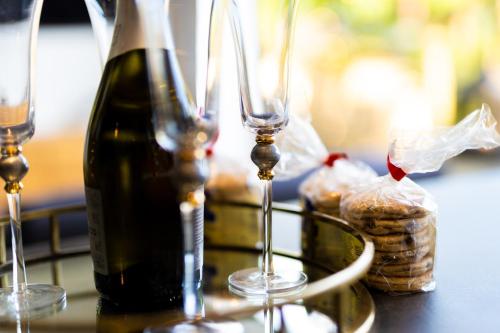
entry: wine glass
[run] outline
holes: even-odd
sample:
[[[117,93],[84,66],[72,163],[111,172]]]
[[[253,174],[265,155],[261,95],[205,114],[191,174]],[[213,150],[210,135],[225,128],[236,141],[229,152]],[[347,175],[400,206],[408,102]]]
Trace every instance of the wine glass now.
[[[136,0],[146,38],[148,64],[154,109],[154,120],[156,139],[162,148],[175,151],[176,176],[179,184],[180,208],[183,230],[184,259],[183,298],[183,309],[187,320],[167,327],[151,328],[145,331],[150,333],[165,332],[226,332],[236,333],[243,332],[243,327],[238,322],[224,319],[212,320],[205,318],[202,288],[196,278],[196,268],[194,219],[203,210],[204,198],[204,186],[208,173],[205,157],[205,147],[215,136],[218,124],[220,73],[222,53],[221,45],[222,41],[223,21],[227,0],[212,0],[209,30],[208,61],[206,78],[199,84],[206,85],[205,100],[199,103],[205,106],[196,108],[183,79],[176,56],[168,15],[164,15],[169,7],[169,0]],[[167,49],[166,56],[163,49]]]
[[[307,276],[301,271],[276,271],[273,265],[272,242],[272,190],[273,168],[280,159],[279,149],[274,144],[274,136],[287,126],[288,119],[290,64],[290,55],[295,17],[298,0],[279,0],[271,1],[263,0],[251,1],[233,0],[230,13],[238,68],[241,114],[244,127],[256,134],[256,144],[251,153],[251,159],[259,169],[258,176],[263,185],[262,219],[263,227],[263,246],[262,267],[245,269],[229,275],[229,283],[231,291],[244,296],[275,295],[296,292],[307,283]]]
[[[100,57],[101,67],[104,67],[109,51],[112,39],[116,14],[116,0],[85,0],[86,5],[92,25],[95,36],[98,44],[98,48]]]
[[[0,0],[0,44],[2,48],[0,55],[0,176],[5,182],[12,235],[12,252],[13,276],[12,287],[0,289],[0,317],[22,318],[26,316],[33,318],[64,307],[67,293],[61,287],[43,284],[28,284],[27,282],[22,240],[20,208],[21,192],[23,186],[21,182],[28,170],[28,163],[22,153],[22,145],[31,138],[34,132],[34,94],[32,81],[32,73],[35,63],[35,54],[42,0],[11,1]]]

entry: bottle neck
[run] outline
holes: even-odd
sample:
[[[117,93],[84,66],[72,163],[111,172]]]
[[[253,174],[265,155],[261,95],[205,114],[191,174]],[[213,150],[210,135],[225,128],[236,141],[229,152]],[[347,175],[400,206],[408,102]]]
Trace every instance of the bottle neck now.
[[[135,49],[143,49],[146,47],[146,43],[141,25],[138,9],[134,0],[118,0],[117,3],[115,25],[112,41],[109,54],[108,61],[120,55]]]
[[[115,26],[112,41],[108,58],[108,61],[118,56],[135,49],[146,49],[147,43],[142,25],[141,25],[139,9],[135,0],[117,0],[117,4]],[[165,40],[155,41],[155,45],[159,45],[165,49],[173,49],[173,44],[171,31],[165,31]],[[167,11],[162,0],[155,0],[155,5],[149,8],[154,8],[158,11],[163,12],[163,20],[168,20]],[[155,22],[156,24],[160,24],[167,29],[168,25],[164,22]]]

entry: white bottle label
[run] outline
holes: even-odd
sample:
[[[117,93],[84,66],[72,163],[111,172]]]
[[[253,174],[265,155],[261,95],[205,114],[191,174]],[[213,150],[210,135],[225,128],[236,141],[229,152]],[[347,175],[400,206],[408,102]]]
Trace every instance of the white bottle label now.
[[[102,210],[102,199],[100,191],[92,188],[86,187],[85,189],[87,206],[88,224],[91,254],[93,259],[94,267],[94,271],[103,275],[109,275],[109,267],[107,258],[106,247],[104,224]]]
[[[135,0],[117,0],[116,18],[115,25],[108,61],[120,55],[135,49],[144,49],[146,46],[145,37],[141,25],[138,9],[135,3]]]
[[[146,37],[141,23],[139,11],[135,0],[117,0],[117,8],[115,25],[108,61],[120,55],[135,49],[146,49],[147,44]],[[146,0],[149,2],[147,5],[148,24],[151,24],[153,28],[161,31],[152,31],[157,39],[155,42],[159,48],[170,49],[174,49],[173,45],[173,41],[168,20],[168,14],[164,6],[165,0]]]

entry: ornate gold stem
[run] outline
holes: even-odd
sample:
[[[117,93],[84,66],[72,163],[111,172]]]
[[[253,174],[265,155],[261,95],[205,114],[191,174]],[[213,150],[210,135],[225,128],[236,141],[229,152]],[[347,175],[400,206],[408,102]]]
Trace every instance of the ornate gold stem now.
[[[259,169],[258,175],[259,179],[264,180],[272,180],[274,176],[273,169],[278,162],[280,158],[280,154],[278,149],[274,142],[273,136],[269,135],[257,135],[256,140],[256,144],[252,150],[251,154],[251,158],[253,162]]]
[[[20,212],[20,192],[23,187],[21,181],[28,171],[29,167],[27,160],[23,155],[21,146],[12,145],[3,147],[0,149],[0,176],[5,182],[5,190],[7,194],[8,203],[12,236],[12,245],[13,279],[12,283],[14,292],[22,292],[26,289],[27,285],[26,271],[23,252],[22,235]]]
[[[23,186],[21,181],[29,170],[29,165],[26,159],[22,153],[22,146],[7,146],[1,148],[0,167],[0,176],[5,182],[5,191],[10,194],[14,194],[18,193],[22,190]]]
[[[274,142],[273,136],[269,135],[257,135],[256,140],[256,144],[252,150],[251,154],[251,158],[255,165],[259,168],[258,177],[262,180],[264,193],[262,205],[262,211],[263,234],[262,236],[263,240],[262,273],[266,276],[270,276],[274,274],[273,256],[272,249],[272,180],[274,176],[273,169],[280,159],[280,154],[278,149]]]

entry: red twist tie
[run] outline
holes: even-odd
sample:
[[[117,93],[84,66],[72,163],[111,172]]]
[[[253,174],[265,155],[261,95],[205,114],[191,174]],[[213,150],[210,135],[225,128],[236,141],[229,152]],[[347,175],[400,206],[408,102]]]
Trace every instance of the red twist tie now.
[[[347,154],[343,153],[332,153],[328,155],[328,157],[324,160],[323,164],[329,167],[333,167],[335,163],[338,159],[348,159],[348,158]]]
[[[397,181],[399,181],[404,178],[407,174],[404,170],[399,167],[398,167],[391,162],[389,155],[387,155],[387,166],[390,173],[393,178]]]
[[[207,147],[205,153],[207,158],[209,158],[213,155],[214,151],[213,153],[213,148],[211,147]]]
[[[207,148],[205,150],[206,157],[209,158],[214,155],[214,147],[219,137],[219,135],[220,133],[218,129],[214,134],[213,138],[211,140],[208,144]]]

